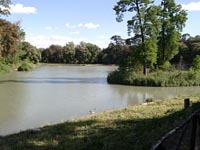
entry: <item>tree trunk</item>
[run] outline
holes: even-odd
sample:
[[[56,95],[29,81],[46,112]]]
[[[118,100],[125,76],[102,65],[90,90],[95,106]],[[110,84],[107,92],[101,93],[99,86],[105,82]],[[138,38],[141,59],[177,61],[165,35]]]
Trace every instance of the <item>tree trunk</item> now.
[[[145,55],[146,51],[144,45],[145,40],[144,35],[144,30],[142,24],[143,26],[143,24],[140,11],[139,3],[140,2],[136,1],[136,5],[138,17],[140,26],[140,30],[142,43],[142,50]],[[146,59],[144,56],[143,74],[146,75],[147,75],[147,70]]]
[[[146,62],[143,66],[143,74],[147,76],[147,69]]]

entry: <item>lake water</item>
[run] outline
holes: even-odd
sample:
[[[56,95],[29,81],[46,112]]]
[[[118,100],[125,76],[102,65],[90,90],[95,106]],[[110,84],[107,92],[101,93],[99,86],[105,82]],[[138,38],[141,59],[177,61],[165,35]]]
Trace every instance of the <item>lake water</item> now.
[[[155,99],[166,99],[174,97],[199,93],[200,87],[163,88],[143,87],[138,87],[115,85],[111,85],[107,84],[106,77],[108,73],[116,69],[115,66],[92,66],[47,65],[42,65],[30,72],[14,72],[7,74],[0,75],[0,135],[4,135],[13,133],[32,128],[39,127],[50,124],[58,123],[62,121],[88,115],[90,110],[97,112],[100,112],[125,107],[129,105],[135,105],[144,102],[147,98],[151,97]]]

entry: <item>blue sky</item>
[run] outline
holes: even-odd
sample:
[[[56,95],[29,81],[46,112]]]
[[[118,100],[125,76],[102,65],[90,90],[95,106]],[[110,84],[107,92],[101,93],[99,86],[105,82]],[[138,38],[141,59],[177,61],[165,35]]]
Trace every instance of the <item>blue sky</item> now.
[[[47,47],[52,44],[64,45],[68,42],[73,41],[76,45],[81,41],[90,42],[96,44],[102,48],[107,47],[109,42],[112,35],[120,35],[124,38],[128,37],[127,36],[127,30],[126,21],[121,23],[117,23],[115,19],[115,13],[112,9],[118,0],[52,0],[52,1],[46,0],[12,0],[11,11],[11,15],[5,18],[13,22],[20,21],[22,27],[26,33],[26,41],[27,41],[38,47]],[[200,22],[199,18],[200,14],[200,0],[175,0],[179,4],[184,4],[183,7],[188,10],[188,20],[184,29],[183,33],[190,33],[192,36],[200,34]],[[157,3],[160,3],[160,0],[156,0]]]

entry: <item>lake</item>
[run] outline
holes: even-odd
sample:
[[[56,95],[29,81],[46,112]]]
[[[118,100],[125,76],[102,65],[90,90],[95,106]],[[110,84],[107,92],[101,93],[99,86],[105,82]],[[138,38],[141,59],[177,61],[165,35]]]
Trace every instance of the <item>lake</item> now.
[[[89,65],[85,66],[71,65],[60,65],[42,64],[30,72],[14,72],[0,75],[0,135],[5,135],[18,132],[22,130],[39,127],[46,125],[58,123],[63,121],[88,115],[90,115],[89,111],[101,112],[133,105],[139,104],[143,102],[148,98],[152,98],[160,100],[181,96],[186,96],[199,93],[200,87],[157,88],[153,87],[139,87],[116,85],[108,85],[106,79],[108,73],[116,69],[116,66],[101,66]]]

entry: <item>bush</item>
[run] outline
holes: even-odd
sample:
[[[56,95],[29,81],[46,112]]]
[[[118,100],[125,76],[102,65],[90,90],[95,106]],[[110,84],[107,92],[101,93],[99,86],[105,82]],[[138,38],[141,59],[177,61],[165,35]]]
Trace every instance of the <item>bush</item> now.
[[[200,55],[196,55],[195,59],[194,57],[192,68],[196,71],[199,71],[200,69]]]
[[[9,72],[10,70],[10,66],[4,63],[5,62],[0,62],[0,72]]]
[[[31,68],[33,68],[31,63],[27,60],[25,60],[25,62],[24,60],[20,66],[19,66],[17,70],[20,71],[29,71],[33,69]]]

